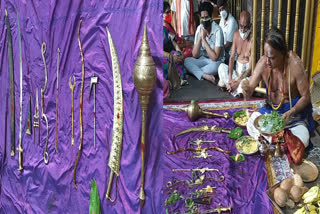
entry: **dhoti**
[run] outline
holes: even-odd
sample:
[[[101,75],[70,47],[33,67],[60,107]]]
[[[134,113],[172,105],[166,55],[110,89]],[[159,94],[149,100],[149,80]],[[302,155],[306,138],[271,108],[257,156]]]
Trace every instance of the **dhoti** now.
[[[229,74],[228,65],[221,63],[218,69],[219,81],[218,85],[221,87],[227,87],[229,83]],[[245,73],[249,66],[249,63],[241,63],[238,61],[236,61],[236,70],[233,70],[232,77],[233,80],[238,80],[241,76],[244,72]],[[244,80],[248,80],[250,78],[246,77],[241,81],[237,89],[231,93],[233,96],[237,96],[238,94],[243,93],[242,88],[241,86],[243,81]]]

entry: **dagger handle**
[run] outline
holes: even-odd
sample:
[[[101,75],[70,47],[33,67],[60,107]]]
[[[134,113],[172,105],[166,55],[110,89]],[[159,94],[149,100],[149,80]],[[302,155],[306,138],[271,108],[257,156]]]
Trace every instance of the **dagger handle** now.
[[[116,199],[111,199],[110,194],[112,186],[113,178],[114,174],[113,170],[110,170],[109,180],[106,194],[106,198],[112,202],[116,201],[114,200]]]

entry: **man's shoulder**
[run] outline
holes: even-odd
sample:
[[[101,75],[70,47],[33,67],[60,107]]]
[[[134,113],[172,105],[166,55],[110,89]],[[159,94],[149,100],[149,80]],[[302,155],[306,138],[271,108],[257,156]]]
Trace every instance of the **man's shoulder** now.
[[[233,15],[229,13],[229,16],[227,22],[228,22],[233,26],[237,26],[238,25],[236,20]]]
[[[220,26],[213,21],[212,20],[211,28],[211,32],[215,33],[221,31],[222,31],[221,26]]]

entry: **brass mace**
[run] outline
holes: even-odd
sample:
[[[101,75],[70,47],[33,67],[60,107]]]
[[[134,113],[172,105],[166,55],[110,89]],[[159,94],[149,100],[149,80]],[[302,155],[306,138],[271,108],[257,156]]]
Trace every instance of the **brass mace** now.
[[[137,89],[139,96],[139,101],[141,106],[142,114],[141,142],[141,185],[139,193],[140,207],[143,207],[146,198],[144,190],[145,177],[144,164],[145,140],[146,119],[146,115],[149,102],[149,98],[152,91],[155,85],[157,76],[155,64],[151,56],[147,33],[146,25],[145,23],[142,41],[140,48],[139,55],[135,64],[133,74],[133,79],[136,90]]]
[[[223,115],[215,113],[202,110],[201,108],[196,101],[192,100],[190,104],[187,106],[180,109],[184,111],[187,113],[187,114],[190,121],[194,121],[196,120],[203,115],[207,115],[219,117],[224,117],[222,118],[229,119],[230,117],[229,115],[226,111]]]

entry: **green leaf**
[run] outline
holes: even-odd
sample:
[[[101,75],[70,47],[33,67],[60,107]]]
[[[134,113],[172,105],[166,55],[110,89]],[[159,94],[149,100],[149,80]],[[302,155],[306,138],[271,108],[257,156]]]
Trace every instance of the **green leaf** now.
[[[99,197],[98,190],[95,179],[92,179],[91,182],[91,187],[90,200],[89,213],[92,214],[100,214],[100,201]]]
[[[243,132],[242,128],[238,127],[234,128],[236,129],[231,130],[231,131],[228,136],[228,137],[232,139],[236,139],[240,138],[243,134]]]
[[[237,161],[235,157],[237,156],[233,155],[230,156],[234,161],[239,162],[245,161],[245,158],[243,154],[239,154],[240,158],[238,161]]]

